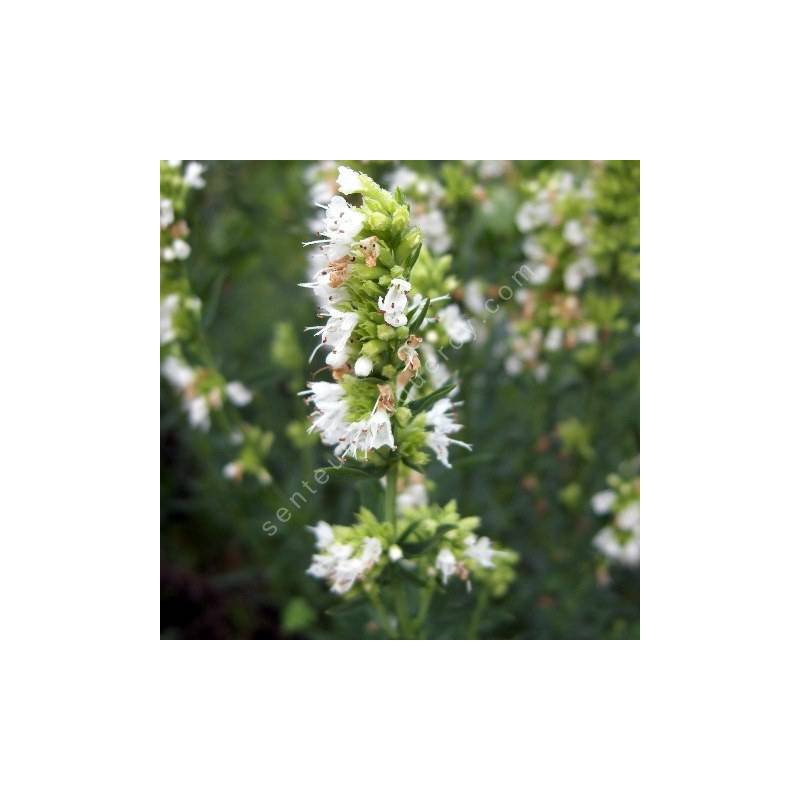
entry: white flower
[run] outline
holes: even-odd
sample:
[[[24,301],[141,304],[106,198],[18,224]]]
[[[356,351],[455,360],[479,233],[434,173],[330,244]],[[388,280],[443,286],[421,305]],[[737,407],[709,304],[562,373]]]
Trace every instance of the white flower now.
[[[600,515],[604,515],[609,513],[613,509],[613,505],[616,499],[616,493],[610,490],[604,490],[594,495],[591,500],[592,507],[595,514]]]
[[[324,550],[334,543],[334,535],[332,527],[328,522],[320,521],[314,526],[309,526],[309,530],[313,532],[316,538],[317,549]]]
[[[312,562],[307,572],[315,577],[328,580],[334,593],[343,594],[350,590],[357,579],[361,577],[376,564],[382,552],[382,546],[379,540],[373,537],[365,537],[360,557],[353,557],[353,545],[336,543],[331,525],[324,522],[320,522],[310,528],[317,538],[317,546],[320,551],[312,557]]]
[[[346,419],[348,409],[344,397],[344,390],[339,383],[321,381],[309,383],[309,390],[299,393],[303,395],[310,395],[309,401],[316,407],[311,416],[314,421],[308,431],[319,431],[322,442],[327,445],[339,448],[342,442],[347,435],[349,426]]]
[[[184,183],[191,188],[200,189],[206,185],[202,176],[205,171],[206,167],[195,161],[188,163],[185,169],[184,176]]]
[[[324,310],[329,312],[331,308],[349,299],[349,293],[344,283],[347,276],[347,268],[335,268],[330,265],[325,253],[317,251],[310,254],[309,259],[309,282],[298,284],[299,286],[312,289],[320,306]]]
[[[327,312],[328,319],[325,325],[307,328],[306,330],[315,330],[317,335],[321,336],[321,342],[314,350],[309,358],[310,362],[321,346],[331,347],[331,351],[326,358],[326,363],[334,369],[342,367],[347,361],[347,346],[354,329],[358,323],[358,315],[354,312],[343,312],[331,307]]]
[[[222,472],[224,477],[229,480],[237,480],[241,479],[243,472],[242,465],[235,461],[226,464],[223,468]]]
[[[488,537],[484,536],[476,540],[473,534],[466,541],[468,545],[465,551],[467,557],[477,562],[481,567],[488,568],[492,568],[495,566],[492,560],[495,552],[492,547],[491,541]]]
[[[368,356],[361,356],[356,361],[354,367],[354,372],[357,377],[367,377],[371,374],[373,367],[373,362]]]
[[[360,174],[347,167],[339,166],[337,182],[341,193],[347,195],[363,191],[362,179]]]
[[[172,201],[167,198],[161,198],[160,203],[160,227],[163,229],[171,225],[174,220],[174,211]]]
[[[395,444],[392,431],[390,418],[384,409],[377,409],[370,416],[363,420],[350,423],[344,437],[344,441],[339,443],[335,451],[337,455],[358,457],[359,450],[366,457],[369,450],[387,446],[395,450]]]
[[[237,406],[244,406],[250,403],[252,399],[252,393],[240,382],[237,381],[226,384],[226,393],[231,402]]]
[[[511,376],[519,375],[522,372],[523,364],[519,357],[515,355],[509,355],[504,362],[504,368],[507,374]]]
[[[190,425],[207,432],[210,427],[210,414],[208,400],[203,394],[187,399],[185,406],[188,413]]]
[[[454,554],[447,548],[443,548],[438,553],[435,564],[436,569],[440,571],[443,584],[446,584],[450,576],[456,572],[456,560]]]
[[[407,293],[411,290],[411,284],[407,281],[400,278],[394,278],[391,283],[385,297],[380,297],[378,301],[378,309],[384,313],[385,322],[392,327],[399,327],[407,324],[407,317],[404,313],[408,303]]]
[[[335,568],[333,576],[333,582],[331,589],[334,593],[343,594],[350,590],[358,577],[364,572],[364,566],[361,559],[355,558],[338,561]]]
[[[593,261],[586,257],[582,257],[568,266],[564,273],[564,284],[566,289],[570,291],[578,291],[586,279],[596,275],[596,267]]]
[[[478,163],[478,174],[481,179],[487,180],[500,177],[505,172],[508,162],[500,160],[485,160]]]
[[[162,300],[160,310],[160,338],[161,344],[166,344],[174,341],[176,337],[176,333],[173,327],[173,321],[174,315],[180,304],[180,296],[174,293],[167,296]]]
[[[391,562],[395,562],[401,559],[403,555],[402,549],[398,545],[394,544],[389,547],[388,556]]]
[[[534,236],[527,236],[523,241],[522,249],[525,255],[529,260],[537,262],[541,260],[545,254],[545,252]]]
[[[189,244],[183,240],[177,239],[162,250],[162,256],[165,261],[170,262],[176,259],[181,260],[187,259],[191,252],[191,248]]]
[[[464,286],[464,302],[468,309],[474,314],[481,314],[484,310],[484,298],[480,283],[477,279],[472,279]]]
[[[361,557],[364,571],[371,568],[378,560],[382,552],[382,546],[379,540],[373,537],[366,537],[364,541]]]
[[[167,381],[175,388],[181,391],[189,387],[194,381],[194,370],[174,356],[168,356],[164,361],[162,365],[162,373]]]
[[[587,323],[580,326],[577,330],[577,338],[579,342],[586,344],[594,344],[597,340],[597,329],[595,325],[590,323]]]
[[[539,263],[529,268],[528,273],[529,281],[535,285],[541,285],[547,282],[551,273],[551,268],[543,263]]]
[[[447,368],[442,359],[438,358],[435,350],[431,344],[425,342],[421,346],[428,377],[429,377],[434,389],[437,389],[449,382],[451,377],[451,373]]]
[[[424,237],[429,250],[436,255],[440,255],[448,251],[451,245],[451,240],[447,230],[445,219],[441,209],[434,208],[426,213],[420,214],[415,214],[414,220],[419,227]]]
[[[400,166],[393,172],[387,176],[387,183],[390,191],[393,192],[397,187],[404,191],[408,189],[414,185],[418,178],[417,173],[405,166]]]
[[[538,200],[536,201],[526,201],[518,210],[515,218],[517,226],[521,232],[526,233],[539,226],[547,222],[551,219],[551,211],[550,204],[545,200]]]
[[[333,197],[326,208],[321,234],[325,238],[321,241],[305,243],[310,244],[322,243],[329,261],[336,261],[348,255],[355,238],[363,226],[363,216],[360,211],[350,206],[344,198],[338,195]]]
[[[617,527],[623,530],[638,534],[640,526],[640,511],[639,502],[635,501],[624,508],[618,513],[615,520]]]
[[[564,226],[563,233],[564,239],[573,246],[579,246],[586,241],[586,237],[579,221],[574,219],[568,220]]]
[[[544,342],[544,349],[550,351],[556,351],[561,348],[563,340],[563,329],[558,327],[554,327],[549,330]]]
[[[426,505],[428,501],[427,492],[424,483],[420,481],[409,484],[402,492],[398,493],[396,502],[398,511],[404,511],[411,508],[420,507]]]
[[[425,413],[425,426],[431,428],[426,435],[426,444],[435,454],[440,462],[446,467],[450,468],[448,448],[451,443],[463,447],[468,450],[472,450],[472,445],[450,438],[449,434],[459,431],[463,426],[455,421],[452,415],[454,411],[454,404],[450,398],[442,398],[436,402],[430,410]]]
[[[459,308],[456,304],[451,304],[438,313],[438,319],[445,329],[448,336],[455,345],[460,345],[472,340],[473,336],[473,329],[467,320],[463,317]]]
[[[606,556],[626,566],[636,566],[640,559],[640,544],[638,535],[633,536],[623,543],[611,527],[604,527],[593,539],[594,546]]]

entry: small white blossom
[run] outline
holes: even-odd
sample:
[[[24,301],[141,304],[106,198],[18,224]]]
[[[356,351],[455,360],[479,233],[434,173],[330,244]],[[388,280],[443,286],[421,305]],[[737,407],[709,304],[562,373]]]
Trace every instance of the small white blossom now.
[[[191,188],[200,189],[206,185],[202,176],[205,171],[206,167],[195,161],[187,163],[184,174],[184,183]]]
[[[313,532],[316,538],[317,548],[320,550],[326,550],[334,541],[334,535],[333,530],[330,524],[324,521],[320,521],[314,526],[309,526],[309,530]]]
[[[552,352],[561,349],[563,341],[563,329],[556,327],[552,327],[548,332],[544,342],[544,349]]]
[[[167,296],[162,300],[160,310],[160,338],[161,344],[167,344],[175,340],[176,334],[173,325],[173,321],[174,315],[180,304],[180,296],[174,293]]]
[[[403,553],[401,548],[398,545],[394,544],[389,547],[388,556],[391,562],[395,562],[399,560],[403,557]]]
[[[427,491],[423,482],[421,480],[410,483],[402,492],[398,493],[396,502],[398,511],[404,511],[411,508],[420,507],[426,505],[428,501]]]
[[[610,490],[605,490],[598,493],[593,496],[591,502],[594,513],[598,515],[604,515],[609,513],[613,508],[614,503],[616,499],[616,493]]]
[[[462,447],[468,450],[472,450],[472,445],[450,438],[449,434],[459,431],[464,427],[453,419],[454,404],[450,398],[442,398],[436,402],[430,410],[426,412],[425,425],[430,428],[426,435],[426,444],[435,454],[440,462],[446,467],[450,468],[448,447],[451,443]]]
[[[547,282],[551,274],[551,268],[543,263],[539,263],[529,267],[528,276],[531,283],[535,285],[541,285]]]
[[[640,526],[640,512],[639,501],[630,504],[623,508],[617,515],[615,521],[617,526],[623,530],[638,534]]]
[[[354,372],[357,377],[367,377],[371,374],[373,367],[373,362],[368,356],[361,356],[356,361],[354,365]]]
[[[361,192],[363,188],[361,175],[348,167],[340,166],[338,170],[338,174],[337,183],[341,192],[346,195]]]
[[[164,361],[162,365],[162,373],[167,381],[177,390],[182,391],[188,388],[194,381],[194,370],[174,356],[168,356]]]
[[[325,325],[308,328],[306,330],[315,330],[317,335],[321,337],[321,341],[311,354],[309,361],[311,361],[321,346],[331,347],[331,351],[326,358],[326,364],[335,369],[344,366],[348,359],[347,348],[350,337],[358,322],[358,315],[354,312],[343,312],[331,307],[327,313],[328,319]]]
[[[527,201],[521,205],[517,212],[515,219],[517,226],[521,232],[526,233],[551,220],[551,208],[549,203],[545,200],[538,200],[536,201]]]
[[[568,266],[564,273],[564,284],[566,289],[570,291],[578,291],[582,286],[585,280],[596,275],[597,270],[593,261],[586,257],[582,257]]]
[[[626,566],[634,567],[640,562],[640,545],[638,535],[634,535],[625,542],[621,542],[620,538],[611,527],[604,527],[593,539],[594,546],[606,556]]]
[[[387,176],[387,182],[389,190],[393,192],[396,188],[400,188],[403,192],[412,187],[417,181],[419,177],[417,173],[405,166],[400,166],[393,172]]]
[[[385,322],[392,327],[399,327],[407,324],[407,315],[404,313],[408,303],[407,293],[411,290],[411,284],[407,281],[400,278],[394,278],[391,282],[385,297],[380,297],[378,301],[378,309],[384,313]]]
[[[366,459],[369,450],[387,446],[395,450],[395,444],[392,431],[390,418],[385,410],[379,408],[364,420],[351,423],[346,432],[344,439],[335,452],[339,454],[339,448],[343,446],[341,450],[341,455],[346,456],[351,455],[357,458],[360,451]]]
[[[306,245],[322,243],[329,261],[336,261],[348,255],[355,239],[363,225],[364,218],[360,211],[350,206],[344,198],[338,195],[332,198],[325,210],[325,215],[321,232],[324,239],[316,242],[307,242]]]
[[[414,220],[421,230],[430,251],[436,255],[440,255],[448,251],[451,245],[451,239],[447,230],[445,219],[441,209],[434,208],[425,213],[415,215]]]
[[[243,472],[242,465],[238,462],[234,461],[226,464],[223,468],[222,472],[224,477],[229,480],[237,480],[241,479]]]
[[[448,336],[455,345],[460,345],[468,342],[473,339],[473,328],[463,316],[459,308],[456,304],[450,304],[437,314],[438,319],[444,328]]]
[[[163,229],[172,224],[174,220],[174,208],[171,200],[167,198],[161,198],[160,203],[160,227]]]
[[[491,568],[495,566],[493,560],[494,552],[490,539],[484,536],[476,540],[475,535],[471,535],[465,541],[468,545],[465,552],[467,557],[478,563],[480,567]]]
[[[586,237],[579,221],[574,219],[569,219],[564,226],[563,233],[564,239],[570,244],[574,246],[579,246],[586,242]]]
[[[438,553],[435,564],[436,569],[441,573],[443,584],[446,584],[450,576],[456,572],[457,564],[455,557],[451,550],[447,548],[443,548]]]
[[[240,382],[237,381],[226,384],[226,393],[231,402],[237,406],[244,406],[250,403],[252,399],[252,393]]]
[[[210,412],[208,399],[203,395],[200,395],[190,398],[186,402],[186,409],[188,413],[190,425],[206,432],[210,429]]]

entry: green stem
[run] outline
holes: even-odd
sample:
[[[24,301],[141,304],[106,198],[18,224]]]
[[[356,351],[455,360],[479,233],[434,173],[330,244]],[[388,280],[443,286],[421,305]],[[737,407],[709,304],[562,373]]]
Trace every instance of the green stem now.
[[[470,620],[467,630],[467,639],[476,639],[481,616],[487,605],[489,597],[489,593],[488,586],[483,585],[479,591],[477,601]]]
[[[432,583],[426,587],[421,596],[420,604],[414,624],[415,629],[418,634],[421,634],[426,621],[428,612],[435,588],[433,583]]]
[[[393,462],[386,475],[385,515],[386,521],[390,523],[392,528],[392,540],[396,540],[397,534],[396,507],[397,479],[398,475],[398,462]]]
[[[365,588],[365,591],[372,605],[375,610],[382,628],[388,637],[392,639],[397,638],[389,619],[388,614],[381,600],[379,591],[375,587]]]
[[[402,638],[407,639],[411,639],[415,638],[413,625],[411,623],[408,611],[405,589],[401,581],[397,581],[394,585],[394,590],[395,608]]]

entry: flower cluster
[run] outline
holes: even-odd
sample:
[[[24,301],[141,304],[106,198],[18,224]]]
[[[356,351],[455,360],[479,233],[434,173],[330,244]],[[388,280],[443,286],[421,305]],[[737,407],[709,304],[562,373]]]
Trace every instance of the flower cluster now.
[[[390,194],[368,177],[344,166],[338,169],[338,194],[327,197],[329,165],[318,165],[313,172],[311,193],[325,212],[315,226],[320,238],[307,244],[319,246],[309,281],[301,285],[314,291],[322,324],[309,328],[318,339],[310,360],[322,349],[331,380],[311,381],[303,394],[311,408],[311,427],[358,479],[382,479],[386,494],[386,519],[380,522],[369,508],[361,508],[354,526],[332,526],[322,521],[313,528],[318,548],[308,572],[327,583],[335,594],[350,595],[362,588],[379,609],[381,583],[415,582],[429,593],[460,578],[471,589],[473,579],[486,585],[492,594],[502,594],[512,579],[516,554],[499,548],[477,531],[479,519],[459,517],[454,501],[443,507],[428,504],[426,483],[419,471],[429,461],[428,450],[445,466],[450,468],[450,447],[472,448],[456,436],[462,428],[456,417],[458,387],[438,361],[435,348],[447,345],[459,346],[472,338],[472,331],[457,305],[447,302],[457,283],[448,273],[450,257],[433,255],[423,244],[422,232],[411,224],[409,207],[400,185]],[[402,619],[404,599],[398,609],[398,619]],[[414,632],[406,623],[404,635]],[[355,196],[352,203],[340,195]]]
[[[400,191],[390,194],[365,175],[340,166],[336,183],[343,195],[359,195],[362,203],[356,207],[339,194],[329,198],[319,229],[320,239],[307,244],[319,245],[310,281],[301,285],[314,291],[323,324],[309,328],[319,340],[311,355],[311,361],[321,349],[325,351],[325,367],[335,380],[311,382],[304,394],[313,408],[311,429],[342,458],[383,463],[393,451],[414,467],[422,467],[429,459],[422,449],[428,446],[442,463],[449,467],[448,448],[451,443],[469,449],[469,445],[450,436],[461,428],[454,418],[456,403],[451,399],[456,387],[441,380],[441,369],[427,375],[423,370],[423,338],[447,340],[448,333],[433,330],[440,318],[427,312],[434,301],[446,300],[447,296],[434,298],[414,288],[418,268],[425,290],[437,288],[450,261],[439,262],[423,250],[420,230],[410,225],[409,210]],[[429,384],[442,393],[423,406],[414,398]],[[467,339],[454,312],[443,311],[452,332],[463,340]],[[320,188],[313,195],[322,197]]]
[[[608,523],[594,537],[593,544],[605,557],[624,566],[633,567],[638,566],[640,557],[640,481],[638,476],[627,480],[613,473],[606,481],[610,488],[593,495],[591,502],[593,511],[599,516],[608,518]]]
[[[270,475],[261,463],[272,443],[271,435],[242,423],[234,412],[252,401],[252,392],[240,381],[228,381],[215,366],[209,355],[201,324],[202,302],[192,291],[186,265],[191,249],[187,240],[190,230],[184,218],[189,191],[205,187],[204,166],[196,162],[162,161],[160,168],[160,220],[161,296],[160,319],[161,371],[165,380],[179,395],[190,425],[203,432],[210,431],[212,416],[216,413],[226,429],[231,443],[242,448],[237,458],[222,469],[228,479],[239,480],[245,473],[252,473],[262,484],[271,481]]]
[[[404,580],[417,582],[432,590],[460,580],[470,592],[474,582],[485,584],[495,597],[504,594],[514,576],[513,568],[519,557],[512,551],[500,548],[487,537],[478,534],[480,519],[476,517],[460,517],[454,500],[443,507],[434,505],[411,508],[401,514],[395,533],[391,523],[379,521],[366,507],[358,511],[356,524],[349,526],[331,525],[322,520],[310,529],[315,534],[317,551],[308,570],[310,575],[326,581],[335,594],[357,593],[362,587],[368,592],[379,584],[397,576]]]

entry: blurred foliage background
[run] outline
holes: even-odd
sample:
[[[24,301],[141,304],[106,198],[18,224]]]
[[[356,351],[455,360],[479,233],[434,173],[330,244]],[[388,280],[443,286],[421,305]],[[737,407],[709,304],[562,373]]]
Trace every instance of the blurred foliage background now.
[[[451,471],[434,462],[429,472],[431,501],[457,498],[461,514],[481,516],[483,532],[520,552],[517,578],[504,598],[492,602],[481,620],[481,638],[639,638],[639,569],[610,560],[592,542],[602,524],[590,501],[613,472],[639,483],[639,162],[409,162],[339,162],[366,172],[384,185],[400,182],[429,241],[438,237],[438,253],[452,253],[451,271],[459,283],[452,293],[474,325],[476,340],[448,352],[448,366],[461,375],[463,437],[475,450],[455,454]],[[332,480],[313,494],[301,486],[331,455],[305,432],[307,408],[298,394],[312,374],[307,359],[314,342],[304,327],[315,324],[313,298],[296,284],[307,280],[307,253],[300,244],[312,238],[313,199],[331,166],[314,162],[208,162],[203,186],[188,193],[184,213],[191,253],[180,266],[193,294],[203,300],[198,322],[201,355],[230,380],[241,381],[252,393],[252,401],[235,412],[269,439],[258,453],[272,482],[223,471],[241,450],[230,420],[214,420],[207,431],[190,425],[179,394],[163,379],[161,395],[161,636],[167,638],[378,638],[378,633],[365,608],[347,609],[317,581],[305,574],[315,545],[307,527],[319,520],[349,523],[361,500],[356,485]],[[463,591],[440,602],[437,610],[441,637],[461,636],[456,621],[475,600]],[[512,277],[523,264],[548,267],[533,284]],[[270,537],[263,526],[288,505],[292,518]],[[288,504],[287,497],[300,490],[306,499],[299,509]],[[567,228],[568,217],[580,221],[580,230]]]

